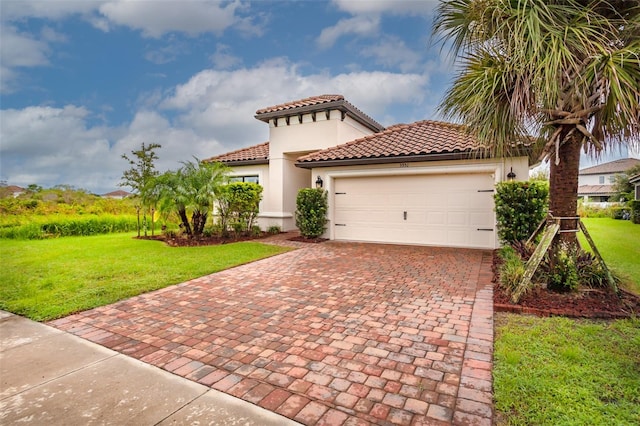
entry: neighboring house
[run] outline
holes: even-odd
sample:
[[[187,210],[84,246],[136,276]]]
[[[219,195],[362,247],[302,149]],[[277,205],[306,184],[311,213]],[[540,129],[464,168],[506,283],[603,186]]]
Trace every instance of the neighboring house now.
[[[620,200],[611,200],[610,197],[614,194],[613,185],[616,175],[625,173],[626,171],[640,163],[640,159],[629,158],[612,161],[580,170],[579,175],[579,180],[578,197],[582,197],[585,203],[596,203],[617,202]]]
[[[636,200],[640,200],[640,173],[629,178],[629,182],[633,185],[634,185],[634,199]]]
[[[258,110],[255,117],[269,125],[269,142],[209,158],[205,161],[220,161],[231,167],[235,178],[259,183],[265,189],[258,222],[264,228],[275,225],[285,230],[295,230],[296,195],[301,188],[320,186],[328,191],[329,205],[327,239],[482,248],[498,248],[493,198],[495,184],[508,178],[527,179],[530,163],[527,156],[508,159],[487,157],[481,153],[475,140],[466,133],[464,126],[434,121],[422,121],[385,128],[339,95],[323,95]]]
[[[104,194],[100,196],[104,198],[119,199],[123,199],[128,197],[132,195],[132,194],[126,191],[122,190],[117,190]]]

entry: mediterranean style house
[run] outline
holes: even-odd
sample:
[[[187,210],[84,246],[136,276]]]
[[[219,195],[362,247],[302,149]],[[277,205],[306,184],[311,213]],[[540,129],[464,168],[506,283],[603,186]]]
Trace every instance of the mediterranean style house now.
[[[210,158],[204,161],[222,162],[231,167],[234,180],[256,182],[264,187],[259,218],[260,227],[279,226],[283,231],[295,230],[296,197],[300,188],[321,187],[328,191],[329,209],[326,238],[338,240],[480,248],[498,248],[493,198],[495,183],[508,179],[528,180],[530,160],[526,155],[513,158],[493,158],[483,153],[478,144],[460,125],[428,120],[384,127],[339,95],[321,95],[257,110],[255,117],[269,125],[269,141]]]
[[[640,164],[640,160],[633,158],[625,158],[582,169],[579,171],[579,180],[578,197],[581,197],[585,203],[600,203],[617,202],[620,200],[611,200],[610,198],[614,193],[612,185],[613,185],[615,176],[619,174],[623,174],[628,170],[636,165]]]

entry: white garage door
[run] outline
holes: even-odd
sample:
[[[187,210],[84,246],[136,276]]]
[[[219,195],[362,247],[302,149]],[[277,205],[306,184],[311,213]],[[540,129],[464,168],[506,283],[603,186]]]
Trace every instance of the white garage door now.
[[[343,240],[432,245],[458,247],[495,248],[495,223],[493,195],[494,181],[490,174],[447,174],[443,175],[425,175],[341,178],[334,180],[334,239]]]

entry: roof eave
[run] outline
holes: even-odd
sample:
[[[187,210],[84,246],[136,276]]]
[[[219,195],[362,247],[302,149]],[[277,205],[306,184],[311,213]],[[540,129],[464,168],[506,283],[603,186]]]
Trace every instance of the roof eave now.
[[[326,160],[317,160],[296,162],[296,167],[308,169],[319,167],[350,166],[357,165],[379,164],[400,163],[434,161],[469,159],[471,158],[480,159],[488,158],[490,157],[477,151],[466,150],[466,151],[443,153],[420,154],[399,156],[373,157]]]
[[[344,100],[339,100],[322,103],[269,112],[261,113],[254,116],[257,119],[267,123],[273,118],[280,118],[288,116],[295,116],[308,113],[325,111],[335,109],[346,113],[355,120],[369,128],[377,132],[384,130],[384,126],[383,126],[353,107],[350,103]]]
[[[269,164],[269,159],[259,158],[261,159],[241,160],[230,160],[226,161],[220,160],[215,160],[212,162],[219,162],[229,166],[230,167],[244,166],[253,165],[262,165]]]

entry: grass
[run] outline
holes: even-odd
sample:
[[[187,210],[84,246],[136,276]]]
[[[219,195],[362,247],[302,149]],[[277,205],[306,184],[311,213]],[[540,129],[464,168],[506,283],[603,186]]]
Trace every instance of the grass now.
[[[508,314],[498,314],[496,318],[496,329],[494,359],[494,392],[497,424],[504,425],[640,425],[640,331],[640,320],[636,319],[607,322],[581,321],[564,318],[541,318]]]
[[[609,218],[583,218],[582,220],[593,239],[598,249],[608,266],[622,278],[624,287],[640,295],[640,225],[624,220],[616,220]],[[581,233],[578,233],[581,245],[586,248],[588,244]]]
[[[244,242],[215,246],[174,248],[157,241],[139,240],[132,238],[135,234],[109,234],[89,237],[69,237],[46,240],[0,240],[0,254],[2,261],[0,272],[0,308],[39,321],[55,319],[69,314],[103,305],[259,259],[284,252],[286,248],[251,242]]]

